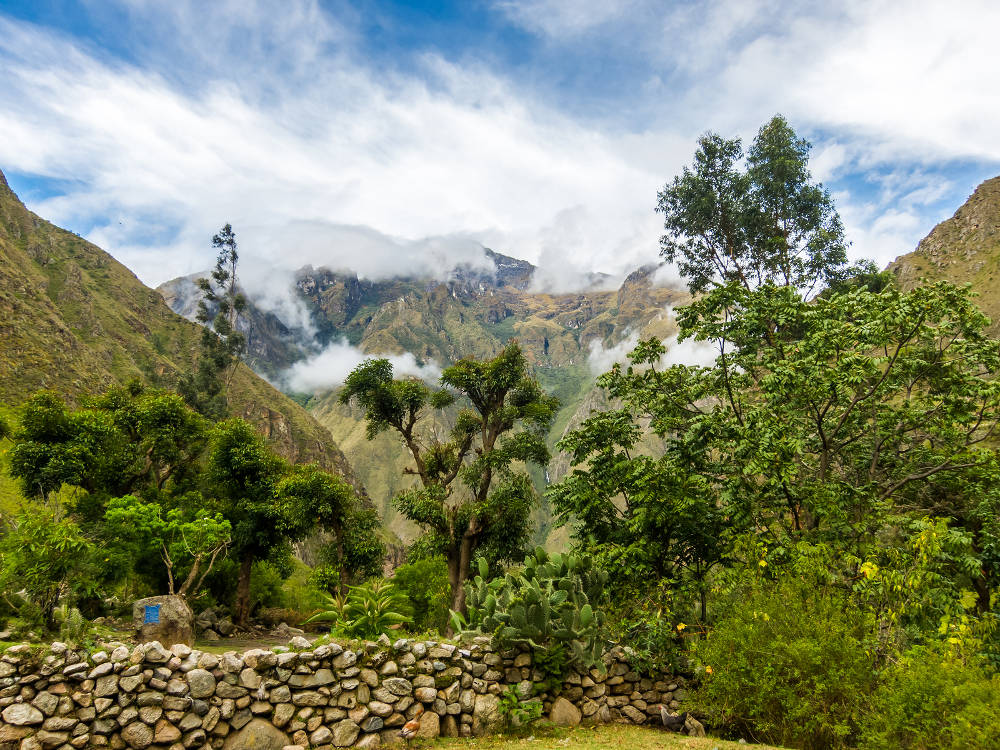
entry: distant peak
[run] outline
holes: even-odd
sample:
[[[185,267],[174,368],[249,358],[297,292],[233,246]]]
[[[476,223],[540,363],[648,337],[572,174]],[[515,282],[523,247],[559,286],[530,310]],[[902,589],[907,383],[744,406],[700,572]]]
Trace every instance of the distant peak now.
[[[0,170],[0,186],[9,190],[10,189],[2,170]]]

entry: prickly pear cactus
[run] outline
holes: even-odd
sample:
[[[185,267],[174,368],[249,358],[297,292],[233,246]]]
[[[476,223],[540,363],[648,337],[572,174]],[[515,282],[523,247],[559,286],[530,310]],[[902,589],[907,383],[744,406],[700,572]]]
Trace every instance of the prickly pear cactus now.
[[[528,646],[535,650],[563,649],[571,666],[587,668],[599,666],[603,647],[600,637],[604,622],[603,613],[597,608],[608,579],[606,571],[596,569],[589,558],[568,554],[548,554],[539,547],[527,558],[524,569],[488,581],[489,571],[486,561],[479,561],[479,574],[466,586],[468,614],[465,622],[455,618],[456,629],[475,630],[492,634],[503,644]]]

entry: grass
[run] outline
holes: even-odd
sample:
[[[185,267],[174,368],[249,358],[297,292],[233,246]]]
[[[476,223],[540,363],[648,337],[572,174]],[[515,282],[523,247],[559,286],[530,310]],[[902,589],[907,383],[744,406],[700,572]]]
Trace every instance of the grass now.
[[[776,750],[771,746],[742,744],[713,738],[693,738],[660,730],[654,728],[614,724],[590,728],[559,729],[555,728],[542,730],[531,736],[497,736],[466,739],[440,739],[426,746],[438,750],[594,750],[606,748],[618,748],[625,750],[733,750],[737,748],[754,747],[763,750]]]

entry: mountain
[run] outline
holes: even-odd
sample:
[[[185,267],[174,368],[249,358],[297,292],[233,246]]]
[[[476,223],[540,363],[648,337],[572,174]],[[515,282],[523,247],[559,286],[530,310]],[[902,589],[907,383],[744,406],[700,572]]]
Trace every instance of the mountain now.
[[[676,330],[669,309],[688,300],[687,292],[656,285],[654,266],[637,269],[617,289],[605,290],[609,278],[596,273],[589,279],[590,289],[561,295],[533,290],[535,269],[531,263],[485,249],[486,266],[461,265],[450,270],[443,279],[410,277],[373,281],[348,271],[306,267],[299,270],[290,294],[308,313],[312,338],[284,323],[273,324],[250,295],[246,330],[256,368],[281,382],[280,370],[296,356],[302,360],[331,343],[344,341],[371,355],[412,354],[419,363],[445,366],[465,356],[482,358],[494,355],[511,339],[518,339],[543,386],[563,403],[548,440],[553,447],[571,421],[580,421],[579,411],[592,401],[596,377],[615,346],[624,354],[623,343],[654,335],[665,339]],[[305,401],[308,410],[332,433],[365,484],[390,530],[408,540],[416,531],[390,507],[390,499],[414,480],[402,474],[410,459],[394,436],[386,433],[368,442],[361,412],[338,402],[339,383],[330,381],[328,390],[315,393]],[[198,300],[192,280],[178,279],[159,287],[174,311],[192,317]],[[548,510],[541,508],[537,520],[539,543],[544,541],[549,529]],[[540,488],[546,483],[546,474],[536,471],[534,479]],[[565,462],[553,462],[561,476]],[[604,358],[595,367],[593,357]],[[448,429],[443,422],[436,429]]]
[[[1000,176],[982,183],[952,217],[940,223],[921,241],[913,252],[899,257],[888,266],[902,287],[909,289],[919,284],[922,279],[935,280],[946,280],[956,283],[970,283],[978,294],[977,303],[992,322],[991,333],[1000,338]]]
[[[15,406],[38,388],[51,388],[64,394],[72,401],[134,378],[153,386],[173,387],[180,373],[190,369],[199,349],[200,328],[171,311],[160,294],[142,284],[128,269],[95,245],[36,216],[23,205],[0,172],[0,402]],[[265,434],[276,450],[291,461],[315,461],[346,476],[362,493],[362,484],[328,432],[298,404],[243,365],[234,376],[229,393],[233,413],[246,418]]]

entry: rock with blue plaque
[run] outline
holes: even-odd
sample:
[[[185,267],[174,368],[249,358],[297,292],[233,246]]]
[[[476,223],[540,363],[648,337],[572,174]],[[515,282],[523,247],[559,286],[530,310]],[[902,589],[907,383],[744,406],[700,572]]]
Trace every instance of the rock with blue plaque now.
[[[139,642],[159,641],[166,648],[180,642],[190,646],[194,643],[193,613],[184,599],[178,596],[165,595],[137,600],[133,605],[133,624]]]

